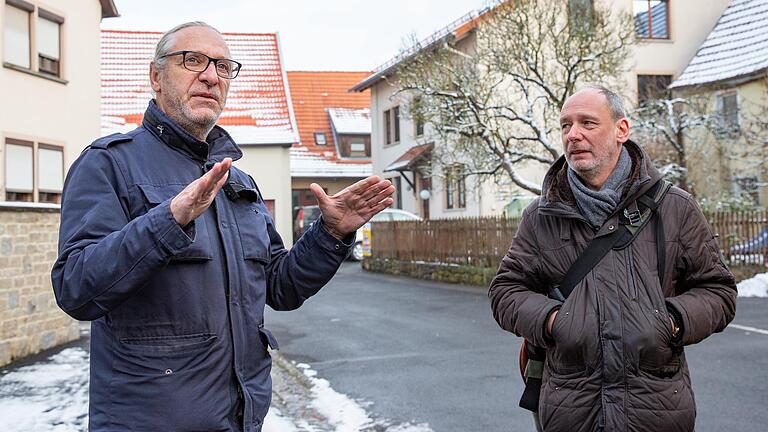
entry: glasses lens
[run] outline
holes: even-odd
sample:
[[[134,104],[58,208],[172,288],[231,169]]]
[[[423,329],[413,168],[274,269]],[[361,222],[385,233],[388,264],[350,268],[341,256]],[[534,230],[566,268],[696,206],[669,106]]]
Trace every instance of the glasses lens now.
[[[187,52],[184,57],[184,67],[191,71],[200,72],[206,69],[208,65],[208,58],[204,55],[199,53],[191,52]]]
[[[218,74],[223,77],[231,79],[237,76],[240,68],[239,64],[231,60],[225,59],[222,60],[218,60],[216,66]]]

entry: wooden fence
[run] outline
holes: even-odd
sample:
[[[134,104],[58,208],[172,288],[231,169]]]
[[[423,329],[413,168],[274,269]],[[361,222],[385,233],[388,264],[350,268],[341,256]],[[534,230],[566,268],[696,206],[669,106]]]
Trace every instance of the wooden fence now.
[[[497,267],[501,259],[508,249],[518,226],[518,220],[499,217],[444,219],[420,221],[372,222],[372,258],[435,263],[433,262],[481,267]],[[764,264],[768,255],[768,212],[764,210],[747,212],[717,211],[705,215],[718,239],[723,254],[730,265],[751,264]]]
[[[759,211],[716,211],[705,214],[707,219],[713,231],[718,237],[718,243],[729,265],[750,264],[761,264],[768,263],[768,212],[764,209]]]

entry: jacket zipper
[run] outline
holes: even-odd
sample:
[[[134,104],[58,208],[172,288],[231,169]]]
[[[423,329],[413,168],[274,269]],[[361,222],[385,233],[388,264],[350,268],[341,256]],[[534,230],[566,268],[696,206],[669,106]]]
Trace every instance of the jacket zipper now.
[[[632,250],[633,246],[631,244],[624,250],[627,255],[628,259],[626,260],[628,268],[631,290],[631,296],[633,301],[637,301],[638,294],[638,290],[634,272],[634,259]]]

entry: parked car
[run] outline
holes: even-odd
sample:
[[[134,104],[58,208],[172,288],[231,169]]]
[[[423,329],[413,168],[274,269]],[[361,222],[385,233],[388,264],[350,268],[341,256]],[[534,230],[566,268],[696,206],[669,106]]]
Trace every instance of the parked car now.
[[[302,206],[294,208],[294,222],[293,226],[294,244],[316,219],[321,216],[319,206],[315,205],[313,206]],[[422,220],[419,216],[403,210],[387,208],[372,217],[371,222],[414,220]],[[370,236],[370,222],[359,229],[356,234],[355,243],[354,247],[349,259],[353,261],[361,261],[364,256],[364,240],[367,236],[369,242]]]
[[[755,236],[748,240],[737,244],[730,247],[731,262],[758,263],[765,263],[768,267],[768,227],[766,227]]]
[[[402,221],[416,220],[418,221],[423,220],[419,216],[404,210],[398,209],[386,208],[381,212],[374,216],[369,223],[366,223],[357,233],[355,246],[351,255],[350,259],[356,261],[361,261],[364,256],[371,256],[371,227],[370,222]]]

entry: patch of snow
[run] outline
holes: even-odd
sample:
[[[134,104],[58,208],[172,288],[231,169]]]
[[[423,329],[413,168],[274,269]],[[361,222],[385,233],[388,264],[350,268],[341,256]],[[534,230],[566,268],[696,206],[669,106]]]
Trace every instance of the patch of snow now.
[[[312,384],[312,393],[313,397],[312,406],[321,414],[327,418],[329,423],[334,427],[335,432],[383,431],[390,432],[433,432],[431,428],[425,423],[415,425],[408,423],[390,426],[390,422],[383,420],[374,421],[368,414],[363,406],[358,402],[343,394],[339,393],[332,388],[327,380],[317,377],[317,372],[313,370],[306,364],[297,364]]]
[[[768,297],[768,273],[763,273],[757,275],[750,279],[745,280],[737,284],[738,292],[738,297],[761,297],[765,298]]]
[[[299,430],[292,421],[282,416],[279,410],[273,407],[270,407],[263,424],[262,432],[298,432]]]
[[[88,400],[88,353],[80,348],[68,348],[51,357],[45,362],[24,367],[0,377],[0,430],[7,432],[45,431],[50,432],[77,432],[86,430],[87,424]]]

